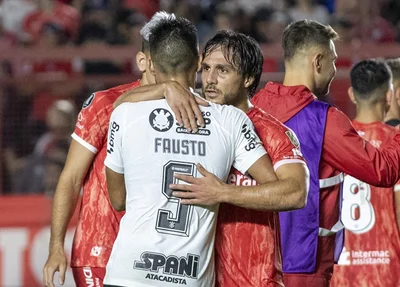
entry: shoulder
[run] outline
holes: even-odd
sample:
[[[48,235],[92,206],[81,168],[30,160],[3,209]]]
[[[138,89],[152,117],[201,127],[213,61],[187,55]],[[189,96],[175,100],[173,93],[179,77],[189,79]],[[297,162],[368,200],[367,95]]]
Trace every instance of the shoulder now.
[[[280,121],[270,114],[257,107],[254,107],[248,114],[249,117],[252,122],[257,130],[260,129],[264,130],[280,132],[284,132],[289,130],[287,126],[286,126],[281,122]]]
[[[327,114],[327,120],[330,122],[343,123],[347,123],[351,125],[351,121],[348,117],[348,116],[343,113],[340,109],[334,106],[329,106]]]
[[[400,130],[399,130],[395,127],[389,125],[382,122],[379,126],[380,128],[381,133],[387,134],[385,135],[390,139],[392,139],[395,135],[400,134]]]
[[[83,104],[83,108],[85,108],[92,104],[95,105],[99,105],[103,106],[113,104],[117,98],[125,92],[140,85],[140,81],[138,81],[127,84],[121,85],[105,90],[98,91],[93,93]]]

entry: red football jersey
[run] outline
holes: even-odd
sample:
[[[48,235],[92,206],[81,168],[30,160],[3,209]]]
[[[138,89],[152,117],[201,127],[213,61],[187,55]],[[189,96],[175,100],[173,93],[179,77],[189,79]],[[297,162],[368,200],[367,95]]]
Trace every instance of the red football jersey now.
[[[343,187],[342,221],[346,228],[345,243],[338,265],[335,266],[332,281],[332,286],[362,286],[375,287],[386,286],[391,287],[400,286],[400,240],[399,231],[396,220],[396,213],[394,203],[394,188],[379,188],[362,182],[350,176],[346,176]],[[360,135],[378,148],[384,148],[398,131],[392,127],[380,122],[365,124],[353,120],[353,125]]]
[[[83,195],[80,216],[73,243],[71,263],[71,267],[106,267],[111,251],[119,229],[119,222],[124,213],[115,211],[110,203],[107,189],[104,162],[106,156],[107,142],[107,136],[110,116],[113,110],[113,103],[121,94],[130,89],[139,86],[141,82],[137,81],[136,82],[115,87],[108,90],[97,92],[91,95],[85,102],[81,111],[78,116],[78,120],[72,138],[77,141],[96,155],[83,184]]]
[[[227,204],[220,205],[215,244],[216,248],[216,260],[217,286],[252,286],[256,287],[273,286],[283,286],[282,277],[281,254],[279,232],[279,221],[277,212],[270,212],[251,210]],[[296,162],[305,163],[300,151],[299,143],[294,133],[272,116],[255,107],[248,112],[248,116],[252,121],[259,136],[263,143],[265,148],[271,159],[275,170],[284,164]],[[239,185],[256,185],[255,180],[250,177],[232,169],[228,179],[229,183]]]

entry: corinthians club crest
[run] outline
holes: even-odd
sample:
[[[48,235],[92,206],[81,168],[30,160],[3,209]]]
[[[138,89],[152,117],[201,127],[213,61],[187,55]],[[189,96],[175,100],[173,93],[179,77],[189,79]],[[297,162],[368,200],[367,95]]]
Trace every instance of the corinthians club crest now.
[[[169,130],[172,126],[174,121],[172,114],[167,110],[162,108],[159,108],[152,111],[149,117],[149,122],[152,128],[157,131],[160,132],[165,132]]]

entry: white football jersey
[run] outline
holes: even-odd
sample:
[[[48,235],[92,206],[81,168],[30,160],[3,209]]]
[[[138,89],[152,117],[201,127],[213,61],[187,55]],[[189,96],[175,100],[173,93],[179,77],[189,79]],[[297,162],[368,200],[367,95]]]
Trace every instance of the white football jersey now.
[[[214,241],[215,227],[218,205],[208,207],[202,206],[182,205],[179,198],[173,197],[169,184],[177,182],[173,173],[181,173],[197,177],[201,176],[196,169],[196,163],[200,163],[209,171],[225,182],[232,165],[244,174],[252,164],[266,153],[258,137],[254,131],[253,125],[244,112],[232,106],[223,106],[210,103],[210,107],[201,107],[206,126],[195,134],[189,133],[175,122],[174,115],[165,100],[137,103],[126,103],[119,106],[112,114],[109,127],[106,166],[116,172],[124,174],[126,187],[126,213],[121,221],[120,229],[107,266],[105,284],[124,286],[214,286]]]

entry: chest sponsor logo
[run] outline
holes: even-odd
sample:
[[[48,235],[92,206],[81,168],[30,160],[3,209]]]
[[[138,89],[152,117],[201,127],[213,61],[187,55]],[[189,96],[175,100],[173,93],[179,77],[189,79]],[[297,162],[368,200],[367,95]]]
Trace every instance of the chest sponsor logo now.
[[[84,109],[90,106],[92,103],[95,97],[95,93],[94,93],[92,94],[91,95],[91,96],[85,100],[82,106],[83,110]]]
[[[208,112],[202,112],[203,117],[205,125],[204,129],[199,127],[197,132],[195,133],[189,132],[186,128],[181,126],[177,123],[176,125],[179,126],[176,128],[176,132],[179,133],[189,134],[198,135],[207,136],[211,135],[211,132],[208,128],[207,130],[207,126],[211,124],[211,118],[210,120],[211,113],[207,111]]]
[[[184,256],[180,257],[173,255],[167,256],[163,254],[146,251],[147,252],[142,253],[140,260],[135,260],[133,268],[137,270],[148,271],[152,272],[146,274],[145,279],[168,282],[176,284],[187,285],[186,278],[197,279],[199,266],[200,256],[188,253],[186,257]]]
[[[152,128],[157,131],[160,132],[165,132],[171,129],[172,126],[174,121],[172,114],[167,110],[162,108],[157,109],[153,110],[149,116],[149,122]]]
[[[119,131],[120,126],[114,121],[110,124],[109,139],[109,140],[107,152],[110,154],[114,151],[114,147],[115,143],[114,144],[115,138],[115,133]]]
[[[249,151],[255,148],[257,144],[256,140],[256,136],[254,133],[247,124],[244,124],[242,127],[241,132],[244,136],[248,143],[245,147],[246,151]]]
[[[390,252],[387,250],[372,250],[368,251],[360,250],[348,250],[344,247],[339,259],[338,264],[342,266],[359,265],[390,265]]]

